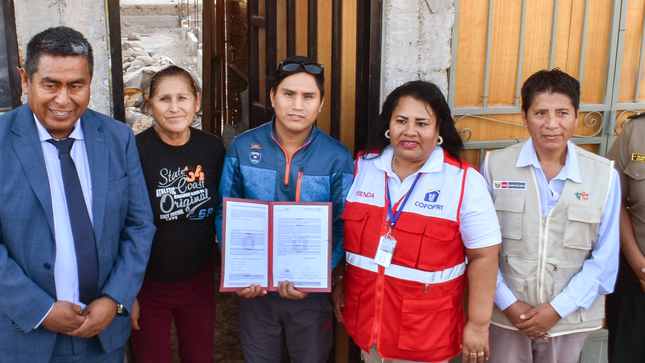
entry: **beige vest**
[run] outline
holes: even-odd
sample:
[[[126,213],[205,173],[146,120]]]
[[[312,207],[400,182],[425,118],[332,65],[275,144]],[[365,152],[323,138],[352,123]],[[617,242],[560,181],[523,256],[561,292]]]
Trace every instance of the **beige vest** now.
[[[517,299],[534,307],[549,302],[568,285],[572,277],[580,271],[584,262],[589,258],[596,242],[601,217],[608,197],[612,174],[613,162],[575,146],[582,180],[581,184],[566,180],[559,200],[547,216],[542,216],[539,192],[533,166],[515,167],[523,143],[500,150],[489,152],[486,157],[486,174],[493,193],[494,202],[502,232],[502,246],[499,256],[499,262],[504,280]],[[577,310],[557,323],[550,331],[552,336],[594,330],[601,327],[604,314],[604,297],[599,295],[587,311]],[[508,320],[502,311],[495,306],[492,319],[494,325],[517,330]]]

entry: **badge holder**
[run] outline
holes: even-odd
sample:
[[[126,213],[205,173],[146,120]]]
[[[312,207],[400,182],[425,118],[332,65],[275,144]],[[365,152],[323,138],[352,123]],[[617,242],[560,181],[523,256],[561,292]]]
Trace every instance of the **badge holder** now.
[[[388,233],[388,234],[380,237],[380,239],[376,255],[375,255],[374,259],[377,264],[384,267],[384,268],[388,268],[391,262],[394,250],[396,246],[397,240]]]

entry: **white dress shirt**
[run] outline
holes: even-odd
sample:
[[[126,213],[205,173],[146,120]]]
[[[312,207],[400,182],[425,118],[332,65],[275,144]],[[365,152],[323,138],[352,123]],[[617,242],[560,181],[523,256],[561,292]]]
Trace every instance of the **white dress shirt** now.
[[[618,266],[619,244],[619,215],[621,202],[620,181],[617,171],[612,168],[612,181],[607,202],[601,218],[598,234],[598,238],[590,258],[585,261],[582,268],[570,281],[566,288],[550,302],[552,306],[561,317],[565,318],[579,308],[586,310],[590,307],[596,297],[613,292]],[[522,148],[515,166],[519,168],[533,165],[540,195],[542,213],[546,216],[558,202],[566,179],[576,183],[582,183],[577,156],[572,141],[567,142],[567,154],[564,167],[551,181],[547,181],[530,138]],[[503,280],[500,269],[498,272],[495,302],[500,310],[504,310],[518,300]],[[481,169],[485,178],[485,168]]]
[[[41,146],[46,166],[51,195],[54,223],[56,247],[56,256],[54,266],[54,273],[56,289],[56,300],[72,302],[84,309],[86,305],[79,301],[79,286],[77,265],[74,241],[66,199],[63,179],[60,166],[59,153],[58,149],[48,141],[53,138],[34,115],[35,122],[37,127]],[[70,154],[75,164],[90,219],[93,224],[91,178],[83,131],[80,118],[76,123],[72,132],[69,137],[75,139]],[[43,319],[49,314],[49,311]]]

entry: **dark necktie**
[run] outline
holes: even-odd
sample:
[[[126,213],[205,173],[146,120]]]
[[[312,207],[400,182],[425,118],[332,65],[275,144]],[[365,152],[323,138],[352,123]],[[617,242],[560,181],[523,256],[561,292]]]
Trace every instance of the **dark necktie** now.
[[[97,251],[93,229],[86,206],[75,163],[71,157],[70,151],[75,139],[69,138],[59,141],[53,139],[47,140],[59,150],[59,155],[61,170],[64,186],[67,205],[74,241],[77,263],[79,283],[79,293],[80,301],[86,304],[91,303],[96,297],[98,285],[98,270]]]

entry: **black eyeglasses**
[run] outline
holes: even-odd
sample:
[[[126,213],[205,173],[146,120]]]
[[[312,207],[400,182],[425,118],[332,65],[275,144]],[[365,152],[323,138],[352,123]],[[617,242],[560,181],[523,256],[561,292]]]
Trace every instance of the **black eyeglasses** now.
[[[280,61],[280,70],[287,72],[294,72],[302,67],[307,73],[314,75],[320,75],[323,71],[323,65],[318,63],[308,62],[306,63],[302,62]]]

